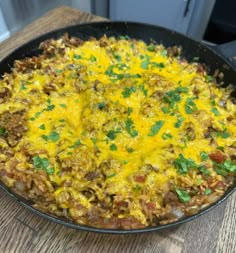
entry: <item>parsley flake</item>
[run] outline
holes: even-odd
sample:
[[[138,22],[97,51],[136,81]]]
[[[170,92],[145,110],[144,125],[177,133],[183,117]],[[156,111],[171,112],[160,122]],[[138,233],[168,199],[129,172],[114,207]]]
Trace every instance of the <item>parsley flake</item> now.
[[[179,189],[175,187],[175,192],[176,190],[177,195],[181,202],[185,203],[189,202],[191,198],[188,193],[188,192],[181,189]]]
[[[126,129],[129,135],[133,138],[137,136],[138,135],[138,131],[136,130],[135,130],[132,119],[130,118],[128,118],[125,122]]]
[[[48,135],[42,135],[41,137],[46,141],[50,141],[55,142],[59,140],[60,138],[60,136],[57,132],[53,131]]]
[[[152,126],[150,131],[148,135],[148,136],[152,136],[151,137],[156,135],[162,127],[164,125],[164,121],[162,120],[157,121],[153,126]]]
[[[45,130],[46,129],[45,124],[41,124],[39,127],[40,129]]]
[[[117,146],[115,144],[111,144],[110,146],[110,150],[113,151],[117,151]]]

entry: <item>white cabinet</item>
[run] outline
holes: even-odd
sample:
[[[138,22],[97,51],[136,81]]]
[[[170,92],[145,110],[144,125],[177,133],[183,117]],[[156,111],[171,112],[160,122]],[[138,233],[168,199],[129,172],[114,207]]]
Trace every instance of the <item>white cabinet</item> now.
[[[203,35],[209,19],[215,0],[110,0],[110,18],[113,20],[118,20],[135,21],[149,23],[158,25],[172,29],[177,31],[191,36],[197,39],[201,39]]]

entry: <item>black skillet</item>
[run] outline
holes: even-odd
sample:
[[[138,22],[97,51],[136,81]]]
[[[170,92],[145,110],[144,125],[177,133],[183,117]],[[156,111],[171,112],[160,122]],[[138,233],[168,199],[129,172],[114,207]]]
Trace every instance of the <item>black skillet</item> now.
[[[0,77],[6,72],[10,72],[13,65],[14,60],[37,55],[42,52],[38,48],[40,42],[53,38],[58,38],[66,32],[71,36],[76,36],[84,40],[88,39],[92,36],[96,38],[99,38],[105,34],[108,36],[116,36],[127,35],[131,38],[140,39],[148,43],[152,40],[162,44],[166,47],[173,46],[173,45],[182,46],[183,56],[190,61],[195,57],[199,57],[199,63],[205,63],[209,70],[209,73],[212,73],[217,69],[223,72],[225,85],[236,83],[236,72],[233,66],[233,64],[236,70],[236,64],[234,65],[233,58],[229,58],[235,53],[236,55],[236,42],[232,42],[224,45],[209,48],[209,47],[203,44],[185,36],[170,30],[156,26],[138,23],[128,22],[100,22],[98,23],[94,23],[71,26],[54,31],[38,37],[23,45],[4,58],[0,64]],[[100,229],[77,224],[67,219],[53,216],[53,215],[45,213],[34,208],[32,201],[27,200],[14,193],[1,182],[0,183],[0,188],[7,192],[11,196],[22,205],[37,214],[49,220],[75,229],[95,232],[123,234],[146,232],[155,231],[175,226],[194,219],[207,212],[224,201],[227,198],[236,190],[236,183],[226,191],[224,195],[216,202],[194,215],[183,218],[176,222],[165,225],[159,225],[155,227],[149,227],[142,229],[126,230],[104,229]],[[232,95],[236,97],[236,88]]]

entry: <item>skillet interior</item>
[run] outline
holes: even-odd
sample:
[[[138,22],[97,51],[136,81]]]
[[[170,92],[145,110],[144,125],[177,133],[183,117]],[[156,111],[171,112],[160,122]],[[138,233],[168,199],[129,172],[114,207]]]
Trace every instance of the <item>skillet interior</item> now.
[[[39,37],[25,44],[14,51],[0,63],[0,77],[6,72],[10,72],[13,64],[14,60],[37,55],[42,52],[38,48],[40,42],[53,38],[58,38],[66,32],[71,36],[77,36],[86,41],[91,36],[99,38],[105,34],[108,36],[114,36],[127,35],[131,38],[140,39],[148,43],[152,40],[167,47],[175,45],[183,47],[182,53],[183,57],[190,61],[195,57],[199,57],[199,62],[205,63],[211,73],[218,69],[224,73],[224,77],[225,85],[234,84],[236,77],[236,73],[231,65],[221,56],[211,49],[202,44],[180,34],[167,29],[151,25],[128,22],[101,22],[95,23],[72,26],[54,31]],[[174,226],[191,220],[205,213],[223,201],[236,190],[236,183],[226,191],[224,195],[215,203],[207,207],[197,214],[184,218],[176,222],[165,225],[143,229],[129,230],[98,229],[73,223],[69,220],[46,214],[32,207],[32,202],[25,199],[10,191],[4,184],[0,182],[0,187],[22,204],[24,206],[39,215],[50,220],[66,226],[78,229],[96,232],[113,233],[117,233],[121,234],[154,231]],[[233,96],[236,96],[236,92],[234,92]]]

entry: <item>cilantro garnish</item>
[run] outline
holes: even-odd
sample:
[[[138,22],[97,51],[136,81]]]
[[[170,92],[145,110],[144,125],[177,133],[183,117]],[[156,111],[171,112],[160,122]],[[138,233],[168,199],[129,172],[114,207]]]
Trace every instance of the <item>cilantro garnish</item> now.
[[[97,60],[95,56],[91,55],[90,60],[92,62],[96,62]]]
[[[73,56],[74,59],[81,59],[83,57],[81,55],[75,54]]]
[[[215,108],[212,108],[211,112],[213,112],[215,116],[219,116],[220,114],[217,108],[213,107]]]
[[[193,168],[197,168],[197,164],[191,159],[189,159],[185,158],[182,154],[179,154],[179,157],[174,160],[174,165],[177,170],[179,174],[185,174],[187,173],[189,169]]]
[[[45,171],[45,172],[49,174],[53,174],[54,173],[54,169],[53,167],[49,167],[50,163],[48,159],[46,158],[41,158],[41,157],[37,155],[38,156],[34,156],[33,159],[32,157],[33,163],[36,169],[41,169]]]
[[[205,81],[208,82],[212,82],[213,81],[213,77],[209,75],[206,75],[205,77]]]
[[[60,104],[60,107],[65,108],[67,107],[66,104]]]
[[[199,109],[197,107],[193,100],[193,98],[187,98],[186,102],[185,103],[185,110],[187,114],[191,114]]]
[[[135,152],[134,151],[134,149],[129,147],[126,147],[126,151],[129,153]]]
[[[179,189],[175,187],[175,192],[176,190],[177,195],[181,202],[185,203],[190,201],[191,197],[189,195],[187,191],[180,189]]]
[[[139,88],[143,93],[146,98],[148,94],[148,90],[146,89],[145,89],[144,85],[140,85]]]
[[[107,176],[107,178],[111,178],[117,175],[114,173],[111,174]]]
[[[164,140],[171,139],[173,136],[169,133],[164,133],[162,136],[163,141]]]
[[[130,118],[129,118],[125,121],[125,125],[126,129],[130,136],[134,138],[135,137],[138,135],[138,131],[136,130],[135,130],[132,119]]]
[[[212,193],[212,190],[210,188],[206,188],[205,192],[203,193],[206,195],[208,195]]]
[[[45,130],[46,129],[45,124],[41,124],[39,127],[40,129]]]
[[[155,51],[156,46],[152,44],[151,44],[147,46],[147,50],[153,52]]]
[[[229,160],[225,160],[223,163],[219,164],[213,161],[212,161],[215,167],[216,172],[220,175],[225,176],[226,176],[230,173],[232,173],[236,172],[236,163],[233,162]]]
[[[106,104],[103,102],[99,102],[97,105],[98,109],[103,110],[105,108]]]
[[[136,87],[134,86],[130,86],[132,87],[125,87],[122,93],[122,94],[124,98],[130,97],[131,94],[135,92],[136,92]]]
[[[181,128],[180,127],[184,121],[185,119],[181,116],[179,116],[176,123],[173,125],[177,128]]]
[[[116,151],[117,150],[117,146],[115,144],[111,144],[110,147],[111,152],[112,151]]]
[[[205,161],[209,158],[207,153],[205,152],[201,152],[200,155],[202,161]]]
[[[53,131],[48,135],[42,135],[41,137],[46,141],[50,141],[55,142],[59,140],[60,138],[60,136],[57,132]]]
[[[175,109],[177,103],[181,101],[181,97],[180,94],[182,93],[186,93],[188,92],[188,88],[186,87],[177,87],[176,89],[169,91],[164,94],[164,99],[163,97],[165,104],[166,102],[169,106],[169,109]],[[167,112],[166,108],[165,111]]]
[[[227,132],[227,129],[223,129],[225,130],[221,132],[216,132],[216,137],[226,139],[230,137],[230,133]]]
[[[107,134],[106,136],[110,139],[113,140],[116,138],[116,131],[112,130],[110,130]]]
[[[79,140],[77,141],[72,145],[68,147],[70,148],[74,148],[78,147],[82,144],[80,140]]]
[[[0,136],[4,136],[6,133],[6,129],[5,128],[0,126]]]
[[[152,136],[151,137],[156,135],[164,124],[164,121],[162,120],[157,121],[153,126],[152,126],[150,131],[148,135],[148,136]]]
[[[203,165],[200,165],[197,167],[200,172],[205,175],[210,175],[210,171]]]

